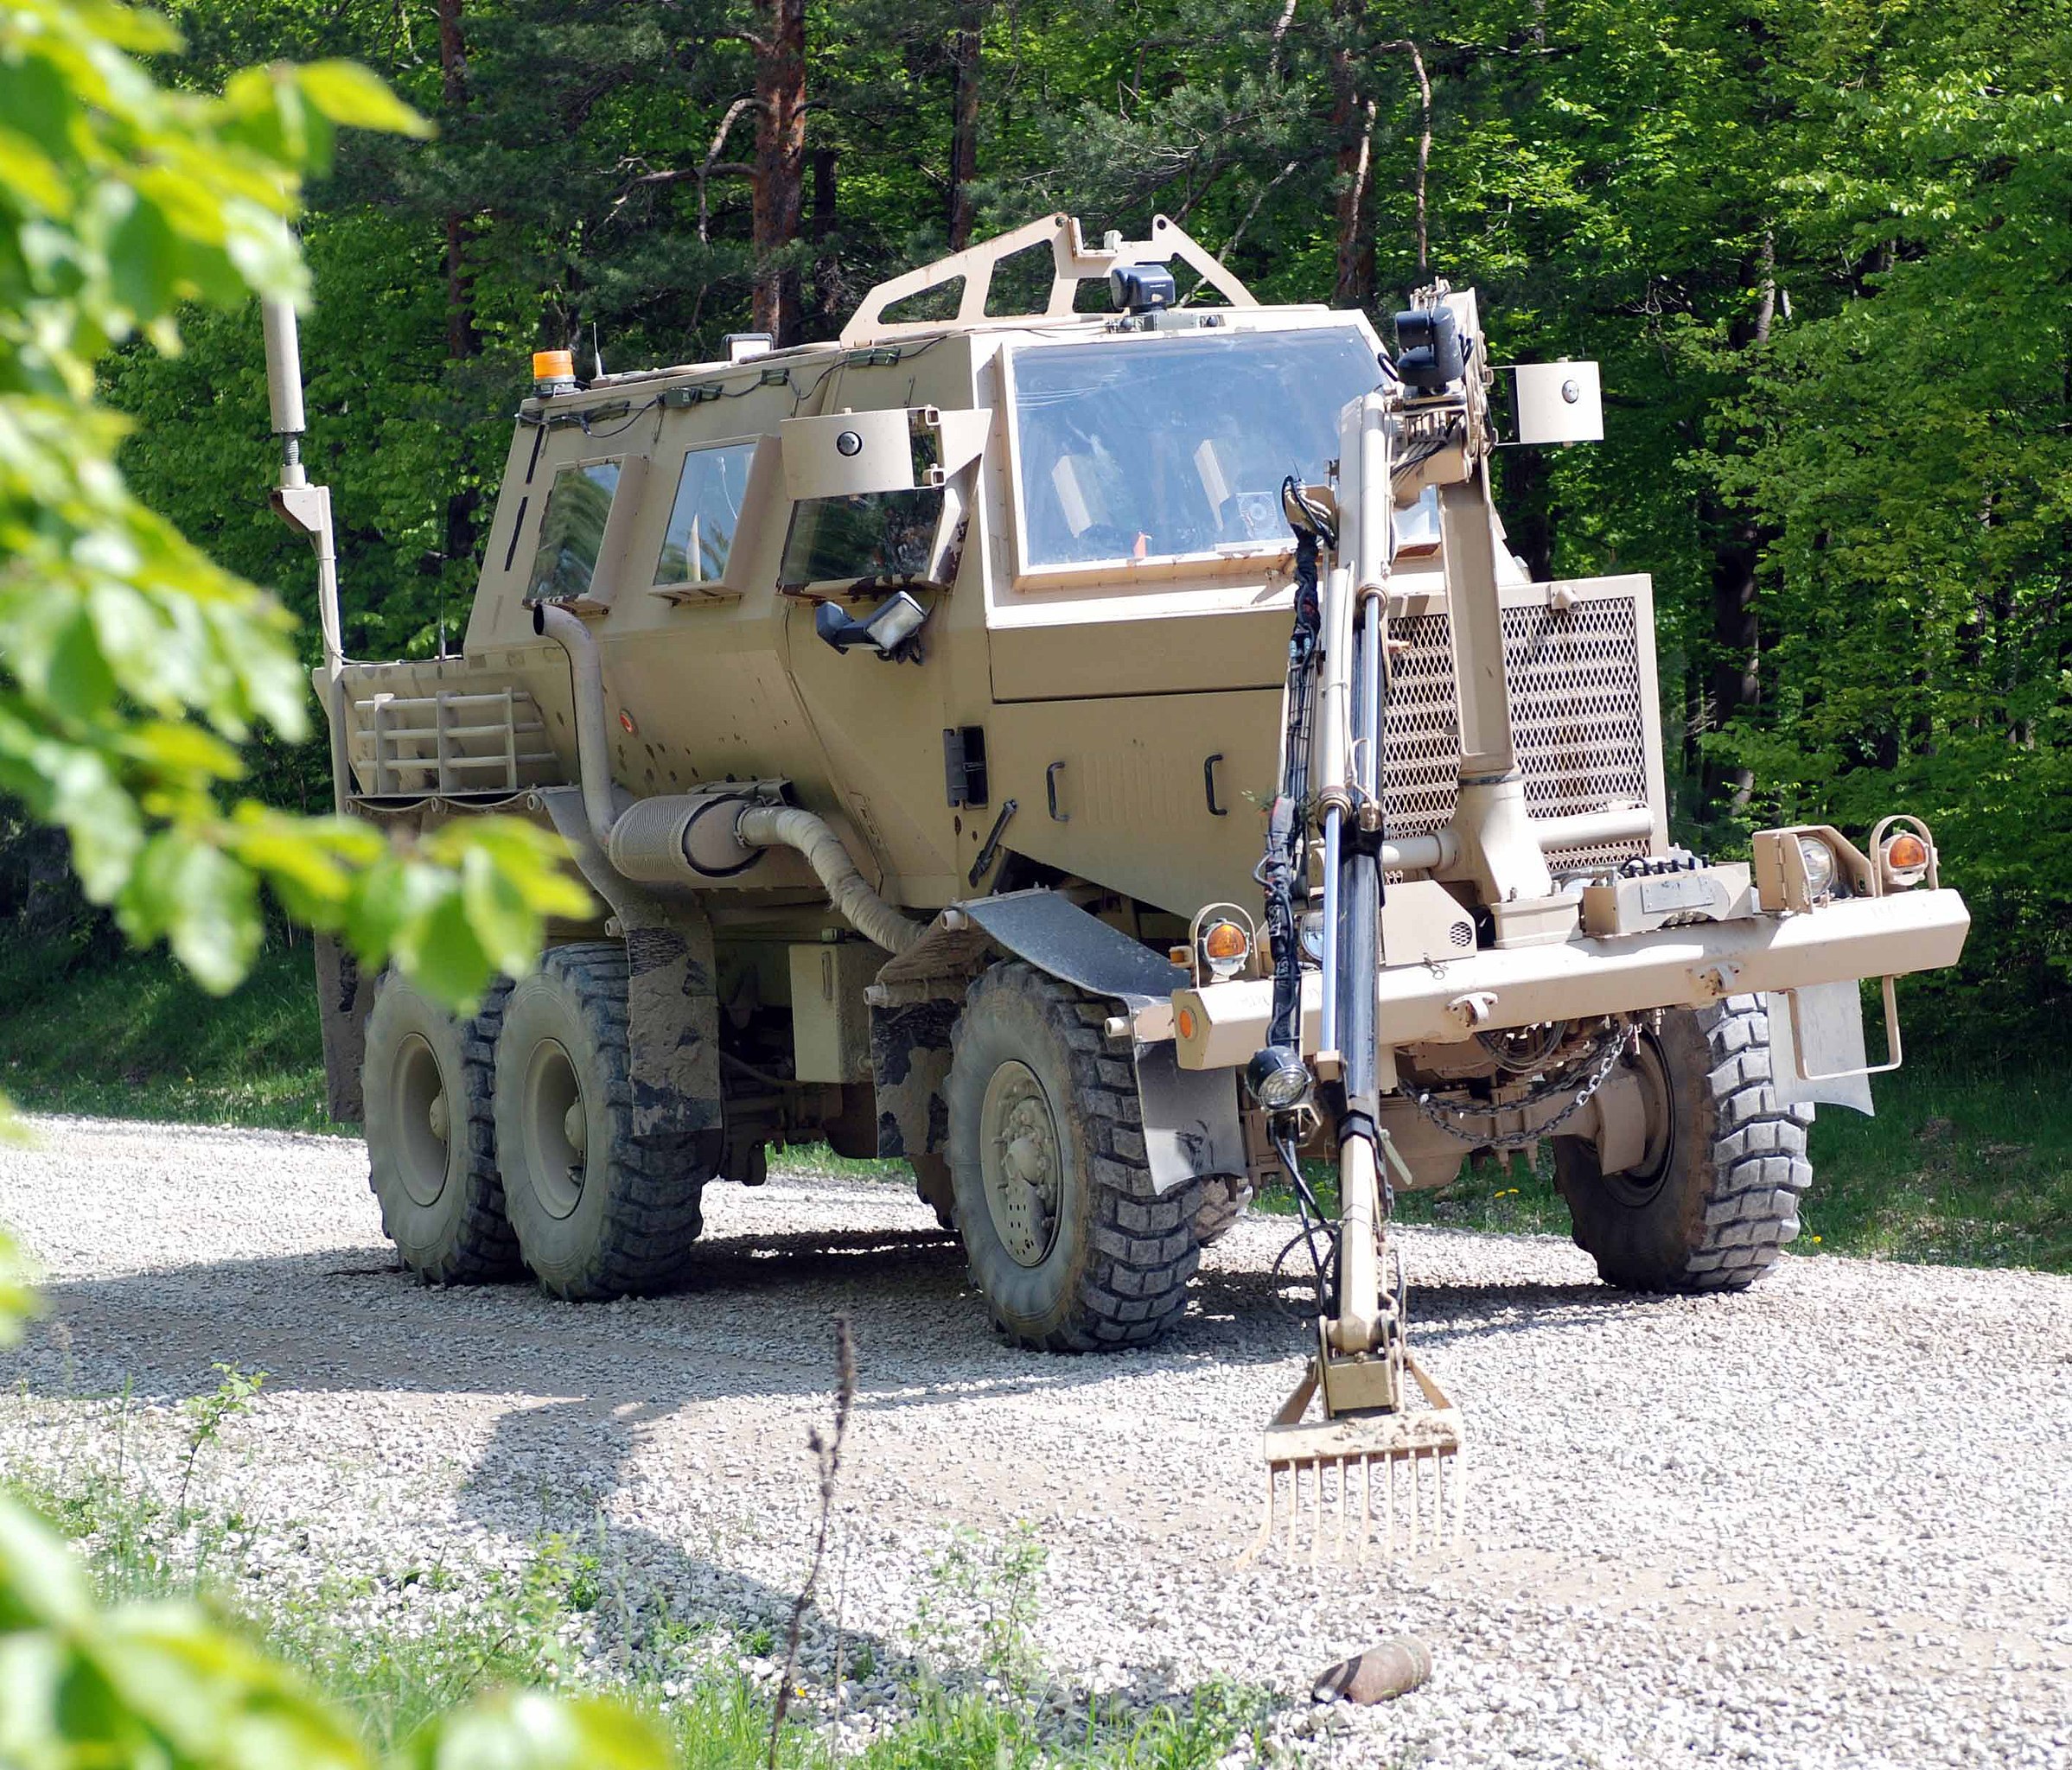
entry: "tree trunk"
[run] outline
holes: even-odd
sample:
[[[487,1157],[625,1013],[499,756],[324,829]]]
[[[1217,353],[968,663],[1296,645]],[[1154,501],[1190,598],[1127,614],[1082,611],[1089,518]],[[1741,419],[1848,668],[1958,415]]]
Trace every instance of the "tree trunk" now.
[[[838,150],[819,147],[812,153],[812,207],[809,229],[814,249],[813,269],[815,302],[818,317],[817,329],[825,338],[837,335],[846,293],[836,237],[838,201]]]
[[[951,54],[953,73],[953,111],[947,220],[950,250],[961,251],[969,244],[973,224],[972,185],[977,175],[981,83],[980,60],[984,11],[979,0],[966,0],[959,6],[957,29],[953,33]]]
[[[471,217],[456,208],[447,212],[444,222],[447,292],[446,345],[449,361],[462,362],[478,355],[481,347],[473,309],[473,283],[466,257]],[[469,99],[462,0],[436,0],[443,98],[449,124],[466,109]],[[475,551],[479,488],[459,486],[445,500],[443,551],[447,562],[472,560]],[[442,653],[446,644],[444,597],[442,589],[440,636]]]
[[[1714,727],[1724,727],[1738,712],[1758,705],[1760,696],[1760,629],[1757,608],[1757,577],[1765,537],[1755,519],[1714,506],[1710,512],[1718,525],[1712,574],[1714,661],[1711,677]],[[1766,233],[1750,271],[1758,293],[1754,315],[1731,329],[1731,341],[1744,353],[1760,349],[1769,342],[1776,309],[1775,239]],[[1737,812],[1747,805],[1754,786],[1750,770],[1739,767],[1715,783],[1727,789],[1731,807]]]
[[[449,212],[445,220],[447,292],[447,344],[449,359],[458,360],[475,355],[480,347],[472,309],[472,288],[464,253],[469,217],[457,210]],[[465,110],[468,101],[467,69],[462,25],[462,0],[436,0],[443,95],[449,118]]]
[[[789,252],[798,236],[805,178],[806,0],[755,0],[761,28],[755,54],[758,120],[753,201],[753,310],[755,328],[769,333],[779,348],[800,341],[803,322],[800,273]]]
[[[1375,272],[1374,242],[1367,196],[1372,182],[1372,156],[1376,105],[1359,91],[1359,61],[1351,39],[1364,13],[1361,0],[1340,0],[1335,16],[1344,38],[1332,52],[1330,67],[1334,96],[1333,126],[1337,143],[1336,254],[1332,305],[1338,308],[1366,307],[1373,296]]]

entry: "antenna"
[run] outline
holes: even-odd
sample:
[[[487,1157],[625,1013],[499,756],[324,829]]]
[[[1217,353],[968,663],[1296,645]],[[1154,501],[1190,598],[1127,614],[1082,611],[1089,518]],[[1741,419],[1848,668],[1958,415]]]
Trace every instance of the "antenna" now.
[[[601,380],[604,379],[606,372],[602,358],[597,322],[592,321],[592,334],[594,371],[593,380]]]

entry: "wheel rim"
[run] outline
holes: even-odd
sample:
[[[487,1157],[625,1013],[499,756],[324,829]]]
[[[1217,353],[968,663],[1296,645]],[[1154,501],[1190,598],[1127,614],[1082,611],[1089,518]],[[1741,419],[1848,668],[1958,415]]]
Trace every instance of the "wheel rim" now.
[[[587,1164],[587,1114],[578,1074],[566,1050],[557,1041],[545,1039],[535,1047],[526,1066],[523,1121],[527,1171],[539,1201],[552,1218],[565,1219],[575,1210],[583,1191]]]
[[[426,1208],[437,1203],[447,1182],[449,1156],[448,1102],[437,1055],[423,1035],[410,1034],[399,1042],[392,1070],[391,1083],[394,1151],[404,1190],[414,1204]]]
[[[1636,1209],[1649,1204],[1660,1191],[1669,1172],[1678,1134],[1674,1092],[1661,1047],[1651,1034],[1642,1033],[1630,1061],[1642,1092],[1647,1136],[1642,1161],[1633,1168],[1603,1176],[1612,1195],[1622,1203]]]
[[[1056,1245],[1062,1194],[1062,1144],[1051,1101],[1032,1068],[1011,1059],[998,1066],[988,1083],[980,1116],[980,1156],[987,1203],[995,1230],[1008,1256],[1027,1269],[1041,1265]]]

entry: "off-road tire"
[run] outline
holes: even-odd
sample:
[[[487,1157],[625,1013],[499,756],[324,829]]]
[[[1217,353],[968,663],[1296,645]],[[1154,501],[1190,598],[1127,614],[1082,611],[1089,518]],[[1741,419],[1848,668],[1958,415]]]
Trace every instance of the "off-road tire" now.
[[[1578,1138],[1552,1138],[1557,1187],[1569,1204],[1574,1243],[1593,1257],[1606,1283],[1640,1291],[1689,1292],[1743,1289],[1762,1276],[1799,1230],[1798,1205],[1813,1176],[1806,1149],[1811,1106],[1779,1105],[1772,1084],[1769,1021],[1761,997],[1738,995],[1710,1008],[1666,1011],[1658,1033],[1644,1033],[1665,1066],[1673,1111],[1666,1149],[1651,1168],[1608,1178],[1599,1170],[1594,1145]]]
[[[1197,1245],[1205,1249],[1221,1238],[1244,1214],[1255,1194],[1249,1175],[1232,1174],[1211,1174],[1202,1177],[1202,1201],[1194,1223]]]
[[[507,1219],[503,1187],[498,1173],[493,1110],[494,1053],[510,984],[501,979],[492,986],[476,1016],[461,1021],[404,977],[392,971],[380,979],[367,1023],[363,1081],[370,1186],[380,1206],[383,1226],[406,1267],[429,1285],[475,1283],[512,1277],[520,1270],[517,1241]],[[446,1129],[442,1163],[438,1139],[429,1124],[419,1124],[430,1101],[427,1090],[443,1097]]]
[[[1184,1313],[1187,1287],[1200,1261],[1194,1226],[1201,1206],[1201,1182],[1193,1179],[1157,1195],[1147,1166],[1138,1094],[1129,1058],[1107,1052],[1103,1028],[1112,1007],[1018,962],[990,968],[973,981],[952,1035],[953,1059],[947,1083],[948,1150],[959,1227],[967,1251],[972,1280],[985,1297],[997,1328],[1015,1344],[1062,1353],[1147,1346],[1168,1333]],[[983,1107],[996,1071],[1010,1061],[1027,1066],[1041,1084],[1059,1138],[1059,1200],[1054,1238],[1039,1264],[1024,1266],[1008,1251],[995,1222],[979,1150]]]
[[[682,1172],[659,1150],[634,1140],[629,1073],[628,968],[624,948],[617,943],[575,943],[550,950],[538,971],[512,989],[496,1052],[495,1119],[510,1219],[525,1264],[548,1293],[571,1301],[661,1292],[681,1283],[703,1225],[699,1195],[709,1175]],[[578,1164],[556,1162],[550,1111],[540,1106],[553,1080],[565,1086],[562,1059],[580,1095],[585,1137]]]

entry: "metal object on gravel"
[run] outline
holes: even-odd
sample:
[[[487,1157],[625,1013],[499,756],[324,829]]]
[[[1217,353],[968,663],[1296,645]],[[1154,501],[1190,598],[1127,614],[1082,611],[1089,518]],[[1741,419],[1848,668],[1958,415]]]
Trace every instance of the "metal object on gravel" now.
[[[1310,1695],[1318,1703],[1338,1701],[1369,1705],[1393,1700],[1425,1684],[1432,1673],[1432,1659],[1430,1646],[1417,1636],[1399,1633],[1329,1668],[1316,1681]]]

